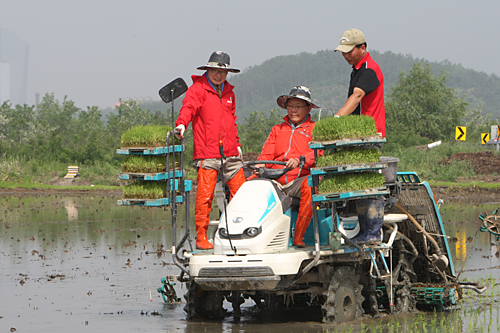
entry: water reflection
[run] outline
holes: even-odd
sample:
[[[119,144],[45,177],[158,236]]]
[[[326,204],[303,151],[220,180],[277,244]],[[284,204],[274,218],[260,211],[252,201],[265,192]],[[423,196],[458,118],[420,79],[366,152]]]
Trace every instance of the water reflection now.
[[[78,220],[78,209],[76,205],[75,200],[72,198],[64,198],[63,200],[65,207],[67,211],[68,216],[68,220],[69,222]]]

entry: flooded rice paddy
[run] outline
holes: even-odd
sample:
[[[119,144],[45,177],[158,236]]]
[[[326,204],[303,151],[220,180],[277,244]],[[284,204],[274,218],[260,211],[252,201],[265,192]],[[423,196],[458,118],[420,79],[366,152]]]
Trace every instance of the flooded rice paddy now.
[[[476,199],[447,200],[440,208],[449,239],[455,270],[462,280],[482,281],[490,287],[484,295],[477,295],[470,291],[464,291],[464,300],[451,311],[430,311],[372,319],[366,317],[351,323],[339,325],[321,323],[321,310],[316,308],[277,312],[256,312],[249,300],[243,306],[241,320],[237,322],[229,315],[222,323],[194,321],[187,323],[183,309],[184,304],[165,304],[157,291],[161,278],[180,271],[172,265],[169,251],[171,244],[170,212],[160,208],[122,207],[115,204],[120,195],[107,192],[83,193],[73,192],[45,195],[29,193],[22,194],[5,194],[0,196],[0,332],[178,332],[445,332],[499,332],[500,268],[500,249],[488,233],[478,231],[481,223],[478,217],[480,213],[491,214],[500,204],[491,199]],[[178,283],[174,287],[180,299],[185,292],[184,286]]]

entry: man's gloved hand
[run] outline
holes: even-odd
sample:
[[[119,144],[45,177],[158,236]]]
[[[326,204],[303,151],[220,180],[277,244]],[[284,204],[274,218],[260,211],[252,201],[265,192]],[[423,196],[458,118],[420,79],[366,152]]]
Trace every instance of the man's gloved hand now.
[[[242,155],[243,155],[241,148],[242,147],[237,147],[238,151],[238,156],[241,160],[242,159]]]
[[[182,139],[184,138],[185,126],[183,124],[179,124],[174,130],[174,134],[175,134],[177,138]]]

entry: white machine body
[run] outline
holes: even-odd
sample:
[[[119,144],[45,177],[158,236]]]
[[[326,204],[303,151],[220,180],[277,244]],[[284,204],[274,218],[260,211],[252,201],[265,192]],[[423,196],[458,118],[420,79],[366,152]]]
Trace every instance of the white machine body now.
[[[285,211],[281,201],[283,195],[279,196],[275,185],[269,180],[256,179],[244,183],[230,202],[220,217],[218,229],[214,239],[214,254],[240,255],[247,254],[263,254],[288,249],[290,230],[290,213]]]

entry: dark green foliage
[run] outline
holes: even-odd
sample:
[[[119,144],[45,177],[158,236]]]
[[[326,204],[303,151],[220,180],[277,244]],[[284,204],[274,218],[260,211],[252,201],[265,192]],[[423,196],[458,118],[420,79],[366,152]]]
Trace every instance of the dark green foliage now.
[[[311,89],[313,98],[322,107],[337,110],[346,102],[351,68],[340,54],[331,50],[322,50],[314,54],[305,52],[293,55],[280,56],[269,59],[260,64],[246,69],[243,73],[229,76],[229,82],[235,85],[235,90],[237,105],[236,111],[239,118],[243,119],[249,115],[252,110],[266,111],[276,107],[276,99],[279,95],[288,94],[291,88],[298,85],[305,85]],[[494,118],[500,117],[498,106],[500,102],[500,78],[495,75],[491,75],[465,68],[459,64],[453,64],[448,61],[441,62],[424,62],[430,64],[434,75],[444,72],[448,73],[447,87],[456,89],[458,95],[464,95],[472,107],[481,107],[483,116],[492,113]],[[386,93],[398,80],[400,71],[408,72],[413,64],[422,60],[409,55],[397,54],[389,51],[382,53],[369,48],[370,55],[380,66],[384,75]]]
[[[316,162],[316,166],[319,167],[352,164],[366,163],[379,162],[381,153],[375,148],[368,149],[364,148],[347,148],[349,149],[336,150],[338,151],[330,150],[326,150],[323,156],[319,156]]]
[[[360,173],[342,174],[323,179],[319,184],[318,189],[318,193],[322,194],[327,193],[338,193],[361,190],[366,189],[379,187],[383,186],[385,179],[384,175],[379,173],[369,172]]]
[[[453,138],[455,131],[455,127],[461,124],[461,120],[466,114],[468,104],[463,97],[459,98],[455,90],[446,86],[447,77],[444,73],[435,77],[429,64],[418,62],[413,65],[409,74],[401,72],[397,83],[391,90],[386,99],[386,125],[387,131],[398,143],[406,134],[415,135],[434,141]]]
[[[377,135],[377,131],[373,117],[363,116],[343,116],[341,117],[332,117],[324,118],[317,122],[313,131],[313,141],[327,141],[351,138],[369,137]]]
[[[260,152],[265,141],[270,133],[273,126],[282,122],[287,111],[279,108],[272,108],[268,117],[263,112],[257,111],[250,112],[250,116],[245,119],[245,123],[238,126],[238,131],[240,138],[240,143],[244,152]]]
[[[122,101],[116,110],[118,114],[110,114],[108,123],[102,121],[102,111],[95,106],[82,110],[76,107],[73,101],[66,98],[61,102],[55,99],[54,94],[46,94],[38,106],[19,105],[13,106],[8,103],[3,103],[0,107],[0,151],[6,157],[14,158],[21,157],[27,162],[34,160],[40,164],[58,162],[68,165],[75,164],[81,166],[99,164],[109,164],[119,169],[121,157],[116,154],[116,149],[120,147],[120,140],[122,132],[134,125],[154,124],[159,125],[167,125],[169,119],[158,111],[152,112],[141,109],[139,101]]]

